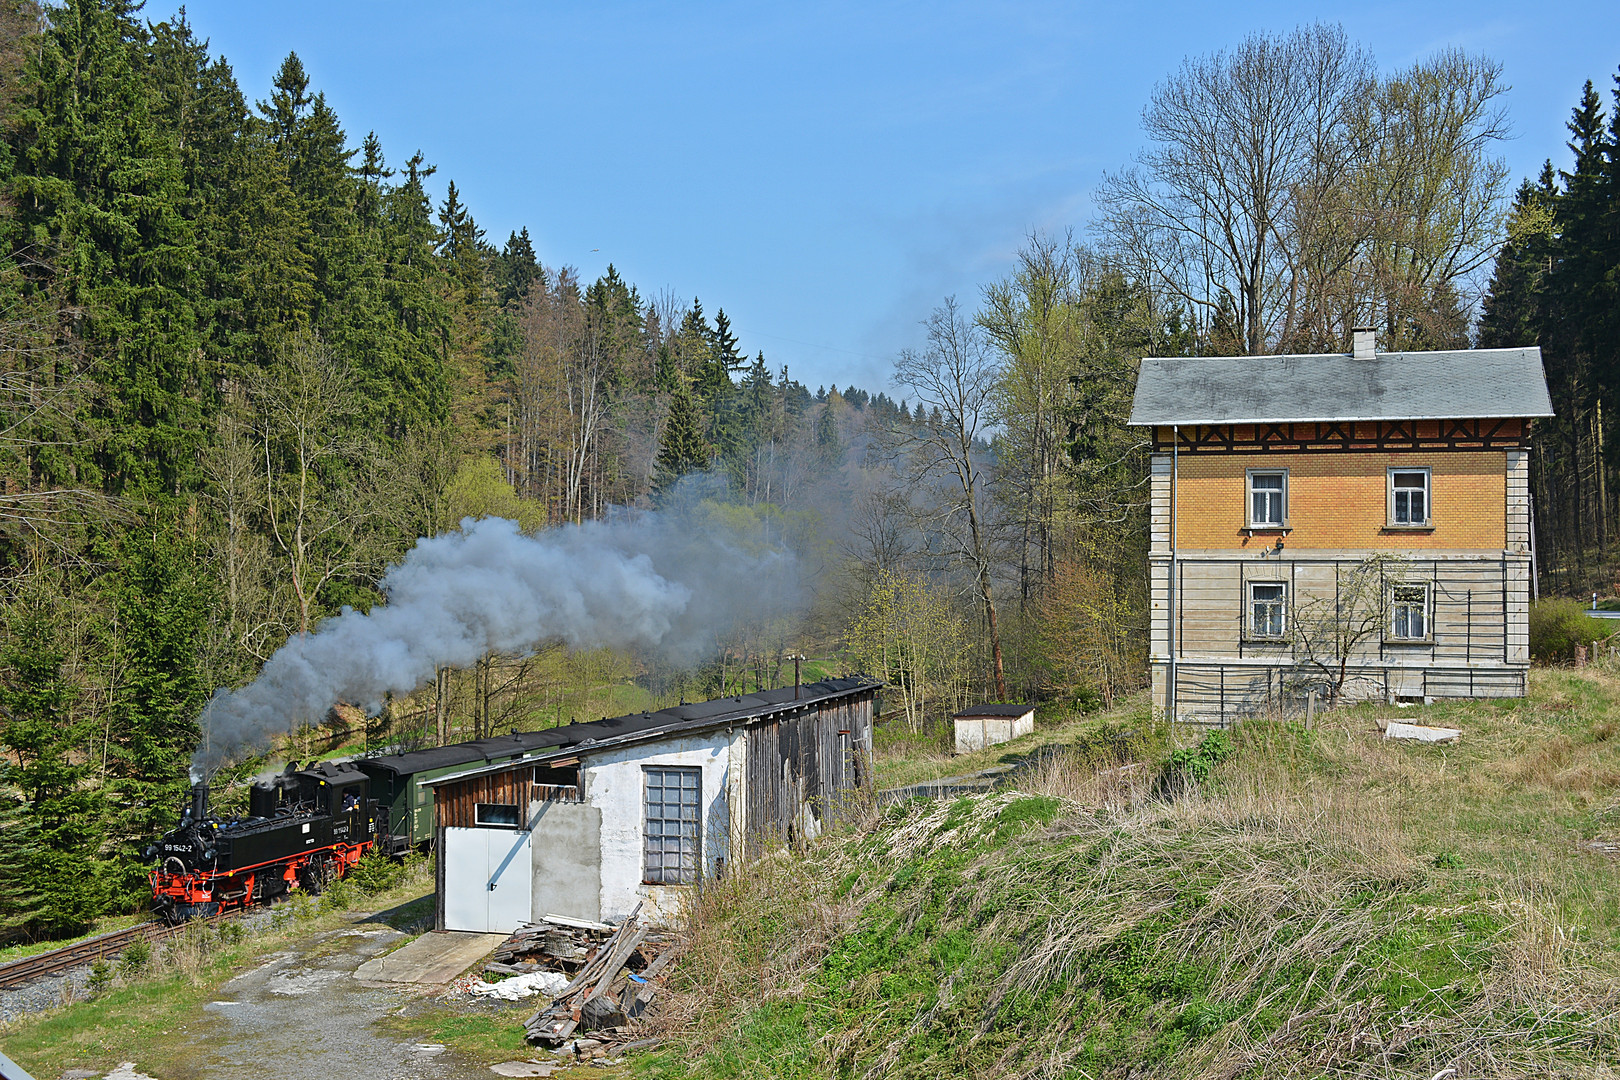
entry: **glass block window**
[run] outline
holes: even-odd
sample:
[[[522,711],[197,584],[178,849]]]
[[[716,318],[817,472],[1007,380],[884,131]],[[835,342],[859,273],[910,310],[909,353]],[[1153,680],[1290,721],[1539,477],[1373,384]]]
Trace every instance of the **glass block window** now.
[[[652,884],[691,884],[697,880],[700,857],[700,812],[701,770],[697,768],[644,766],[645,810],[644,882]]]

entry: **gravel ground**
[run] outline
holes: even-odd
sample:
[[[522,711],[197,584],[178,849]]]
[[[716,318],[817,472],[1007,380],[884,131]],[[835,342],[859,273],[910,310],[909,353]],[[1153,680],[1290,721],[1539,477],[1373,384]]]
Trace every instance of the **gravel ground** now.
[[[196,1026],[198,1074],[221,1080],[264,1080],[267,1062],[275,1062],[274,1075],[297,1080],[487,1080],[490,1070],[460,1061],[441,1046],[403,1042],[378,1031],[375,1022],[417,998],[412,990],[363,984],[351,977],[359,964],[400,944],[408,936],[385,926],[358,924],[350,928],[317,935],[291,951],[273,954],[266,962],[222,985],[219,997],[204,1008],[210,1024]]]

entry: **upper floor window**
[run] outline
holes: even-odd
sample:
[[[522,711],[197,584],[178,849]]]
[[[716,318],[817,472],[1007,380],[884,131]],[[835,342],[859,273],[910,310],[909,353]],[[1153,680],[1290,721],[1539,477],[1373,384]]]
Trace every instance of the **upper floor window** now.
[[[1249,508],[1248,523],[1250,528],[1283,528],[1286,522],[1287,470],[1248,470]]]
[[[1399,527],[1423,527],[1431,525],[1430,510],[1430,490],[1431,474],[1429,469],[1389,469],[1390,496],[1389,525]]]
[[[1429,590],[1427,584],[1414,584],[1398,583],[1391,586],[1391,639],[1396,640],[1427,640],[1429,636],[1428,604]]]

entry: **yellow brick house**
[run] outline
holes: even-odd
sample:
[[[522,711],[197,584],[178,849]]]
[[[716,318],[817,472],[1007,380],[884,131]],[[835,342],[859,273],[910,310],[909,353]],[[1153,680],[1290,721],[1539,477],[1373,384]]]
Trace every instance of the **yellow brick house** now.
[[[1180,719],[1217,724],[1277,708],[1296,709],[1307,693],[1397,699],[1522,696],[1529,664],[1527,622],[1534,559],[1528,481],[1528,441],[1533,420],[1553,415],[1538,348],[1379,353],[1371,331],[1358,331],[1350,354],[1143,358],[1130,423],[1151,433],[1150,659],[1154,707]]]

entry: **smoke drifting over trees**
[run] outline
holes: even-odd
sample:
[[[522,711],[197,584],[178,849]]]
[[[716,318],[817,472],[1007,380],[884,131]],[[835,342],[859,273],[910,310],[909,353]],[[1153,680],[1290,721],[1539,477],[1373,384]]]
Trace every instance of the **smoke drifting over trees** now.
[[[385,695],[407,693],[427,684],[441,667],[470,668],[491,654],[516,654],[556,640],[572,648],[607,647],[660,655],[678,664],[692,664],[741,623],[766,621],[793,609],[800,599],[793,556],[677,509],[561,526],[530,536],[508,518],[467,519],[460,530],[421,540],[380,582],[387,602],[364,613],[348,608],[310,634],[293,637],[266,662],[257,680],[238,690],[218,690],[203,714],[204,741],[193,762],[203,770],[321,718],[335,701],[348,701],[377,712]]]

